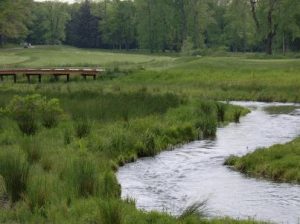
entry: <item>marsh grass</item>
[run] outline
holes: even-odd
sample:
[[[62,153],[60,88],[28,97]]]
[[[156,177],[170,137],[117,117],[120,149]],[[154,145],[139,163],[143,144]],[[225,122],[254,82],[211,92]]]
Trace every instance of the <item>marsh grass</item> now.
[[[242,115],[242,111],[237,109],[237,110],[234,111],[234,121],[235,123],[239,123],[240,122],[240,118]]]
[[[108,171],[107,171],[102,175],[101,186],[100,185],[101,190],[100,195],[104,198],[108,199],[115,198],[119,198],[121,194],[121,189],[115,176],[112,172]]]
[[[212,100],[251,99],[285,100],[290,99],[297,100],[298,88],[297,62],[255,62],[237,57],[233,64],[232,58],[175,58],[155,56],[119,54],[99,51],[60,47],[40,49],[2,51],[7,65],[25,67],[97,66],[100,61],[112,68],[106,76],[95,81],[89,80],[85,82],[75,76],[70,83],[58,82],[50,82],[46,79],[40,84],[27,85],[21,78],[18,84],[7,82],[1,83],[0,107],[6,107],[15,94],[23,97],[37,93],[48,99],[57,98],[64,112],[59,119],[53,118],[50,109],[46,121],[38,120],[38,130],[30,144],[42,145],[42,147],[22,147],[23,136],[16,123],[1,113],[0,117],[10,120],[0,124],[0,138],[8,140],[0,142],[0,167],[5,166],[8,160],[2,156],[6,149],[22,148],[19,152],[22,158],[21,162],[30,167],[30,175],[23,190],[19,190],[21,197],[12,210],[1,211],[0,223],[72,223],[133,224],[175,224],[224,223],[244,223],[227,219],[207,220],[197,216],[194,212],[187,212],[188,216],[179,220],[165,213],[138,211],[133,203],[120,201],[120,188],[114,173],[119,167],[142,156],[152,156],[162,151],[195,139],[214,136],[218,125],[234,120],[234,110],[241,110],[244,116],[248,111],[236,106],[226,105],[225,112],[222,104],[218,105]],[[26,169],[19,165],[14,170],[25,173]],[[29,56],[29,59],[25,61],[21,58]],[[287,79],[278,81],[283,75]],[[14,190],[9,184],[6,189]],[[19,154],[12,153],[17,159]],[[15,133],[8,138],[10,132]],[[271,71],[265,71],[266,66]]]
[[[8,192],[11,202],[14,203],[22,198],[26,190],[29,172],[29,165],[25,157],[24,153],[17,149],[11,149],[3,150],[0,153],[0,175],[3,177],[7,192]]]
[[[31,164],[39,162],[42,156],[45,146],[40,140],[35,137],[29,136],[24,136],[20,143],[20,146],[26,155],[28,162]]]
[[[200,218],[204,218],[207,214],[207,204],[208,200],[202,200],[204,201],[197,202],[192,204],[185,209],[178,218],[179,220],[183,220],[187,218],[192,216],[196,216]]]
[[[292,112],[297,109],[299,109],[299,107],[295,106],[269,106],[271,107],[266,107],[265,110],[267,112],[270,114],[288,114]]]
[[[41,174],[39,175],[35,175],[29,179],[28,188],[27,186],[26,192],[25,201],[29,208],[30,208],[31,212],[39,211],[43,212],[43,211],[49,202],[50,203],[51,196],[52,196],[54,192],[52,191],[54,190],[52,186],[53,184],[53,177],[50,175]]]
[[[82,138],[86,137],[90,134],[92,126],[92,122],[88,119],[81,118],[77,118],[75,123],[74,126],[75,131],[78,138]],[[65,133],[65,142],[68,143],[71,139],[70,133]]]
[[[300,140],[299,138],[287,144],[279,145],[275,145],[269,148],[259,149],[242,157],[232,156],[226,160],[225,165],[231,166],[236,170],[251,176],[256,177],[268,179],[278,182],[300,183],[300,168],[299,164],[300,154]]]
[[[95,162],[93,159],[86,158],[82,157],[84,158],[79,158],[75,159],[68,164],[66,176],[67,182],[69,187],[75,195],[75,196],[82,197],[87,197],[96,195],[99,191],[99,171]]]
[[[123,209],[120,202],[116,200],[104,200],[106,201],[102,201],[99,206],[100,214],[99,221],[100,223],[111,224],[123,224],[124,222],[124,218]]]

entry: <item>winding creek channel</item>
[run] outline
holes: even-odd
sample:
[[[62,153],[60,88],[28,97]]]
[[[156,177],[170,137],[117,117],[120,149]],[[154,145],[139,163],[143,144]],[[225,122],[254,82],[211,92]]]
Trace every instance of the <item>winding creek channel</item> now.
[[[216,139],[196,141],[186,144],[171,151],[166,151],[152,158],[144,158],[120,168],[117,175],[122,188],[122,198],[130,197],[136,200],[137,207],[148,211],[155,210],[168,212],[174,215],[178,215],[190,204],[207,199],[207,212],[209,216],[214,217],[229,216],[235,218],[252,218],[279,223],[300,223],[300,185],[278,183],[247,177],[223,165],[224,160],[230,155],[242,155],[262,147],[267,147],[279,143],[285,143],[300,135],[300,110],[296,109],[288,114],[269,114],[263,109],[269,106],[281,106],[290,104],[249,102],[232,102],[232,104],[240,105],[251,109],[251,113],[242,118],[240,123],[236,124],[232,123],[222,128],[218,128]]]

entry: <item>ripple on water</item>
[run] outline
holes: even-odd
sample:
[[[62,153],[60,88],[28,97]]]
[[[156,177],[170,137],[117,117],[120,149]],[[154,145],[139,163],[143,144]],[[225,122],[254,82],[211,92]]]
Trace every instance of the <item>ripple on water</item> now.
[[[208,199],[207,206],[208,213],[212,216],[230,216],[236,218],[253,218],[281,223],[299,223],[300,217],[300,185],[274,183],[259,179],[249,178],[222,165],[225,158],[232,154],[237,155],[243,155],[261,147],[268,147],[275,144],[288,142],[300,134],[300,110],[298,109],[288,114],[271,115],[264,112],[264,107],[273,106],[291,105],[293,104],[248,102],[233,102],[234,104],[247,107],[253,111],[243,118],[239,124],[232,124],[218,129],[216,140],[210,140],[196,141],[185,145],[172,151],[166,151],[155,157],[140,159],[134,163],[128,164],[118,170],[118,179],[122,187],[122,197],[131,197],[136,199],[138,207],[147,210],[167,211],[177,216],[187,206],[195,201]]]

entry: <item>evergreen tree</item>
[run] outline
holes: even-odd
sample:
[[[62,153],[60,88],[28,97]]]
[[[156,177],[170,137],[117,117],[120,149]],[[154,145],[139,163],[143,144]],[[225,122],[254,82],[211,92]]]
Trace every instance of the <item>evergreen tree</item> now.
[[[71,21],[68,23],[67,28],[67,43],[78,47],[94,48],[100,46],[100,37],[99,28],[98,24],[100,19],[96,16],[92,14],[91,9],[91,3],[89,0],[85,0],[80,6],[79,10],[74,13],[71,17]]]

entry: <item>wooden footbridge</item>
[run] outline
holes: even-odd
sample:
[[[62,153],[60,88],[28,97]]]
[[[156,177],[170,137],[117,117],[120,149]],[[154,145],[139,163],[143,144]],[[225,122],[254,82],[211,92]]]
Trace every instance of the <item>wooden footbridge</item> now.
[[[94,80],[96,80],[96,77],[102,75],[101,73],[105,70],[101,68],[40,68],[38,69],[0,69],[0,81],[4,81],[4,77],[8,76],[13,77],[14,83],[15,81],[16,84],[18,75],[22,75],[27,77],[28,84],[29,82],[30,84],[32,76],[33,77],[37,77],[38,78],[38,82],[42,82],[42,77],[49,76],[53,76],[56,81],[60,78],[58,77],[64,76],[66,77],[66,81],[70,81],[70,76],[74,76],[79,75],[83,77],[85,79],[88,77],[93,77]]]

